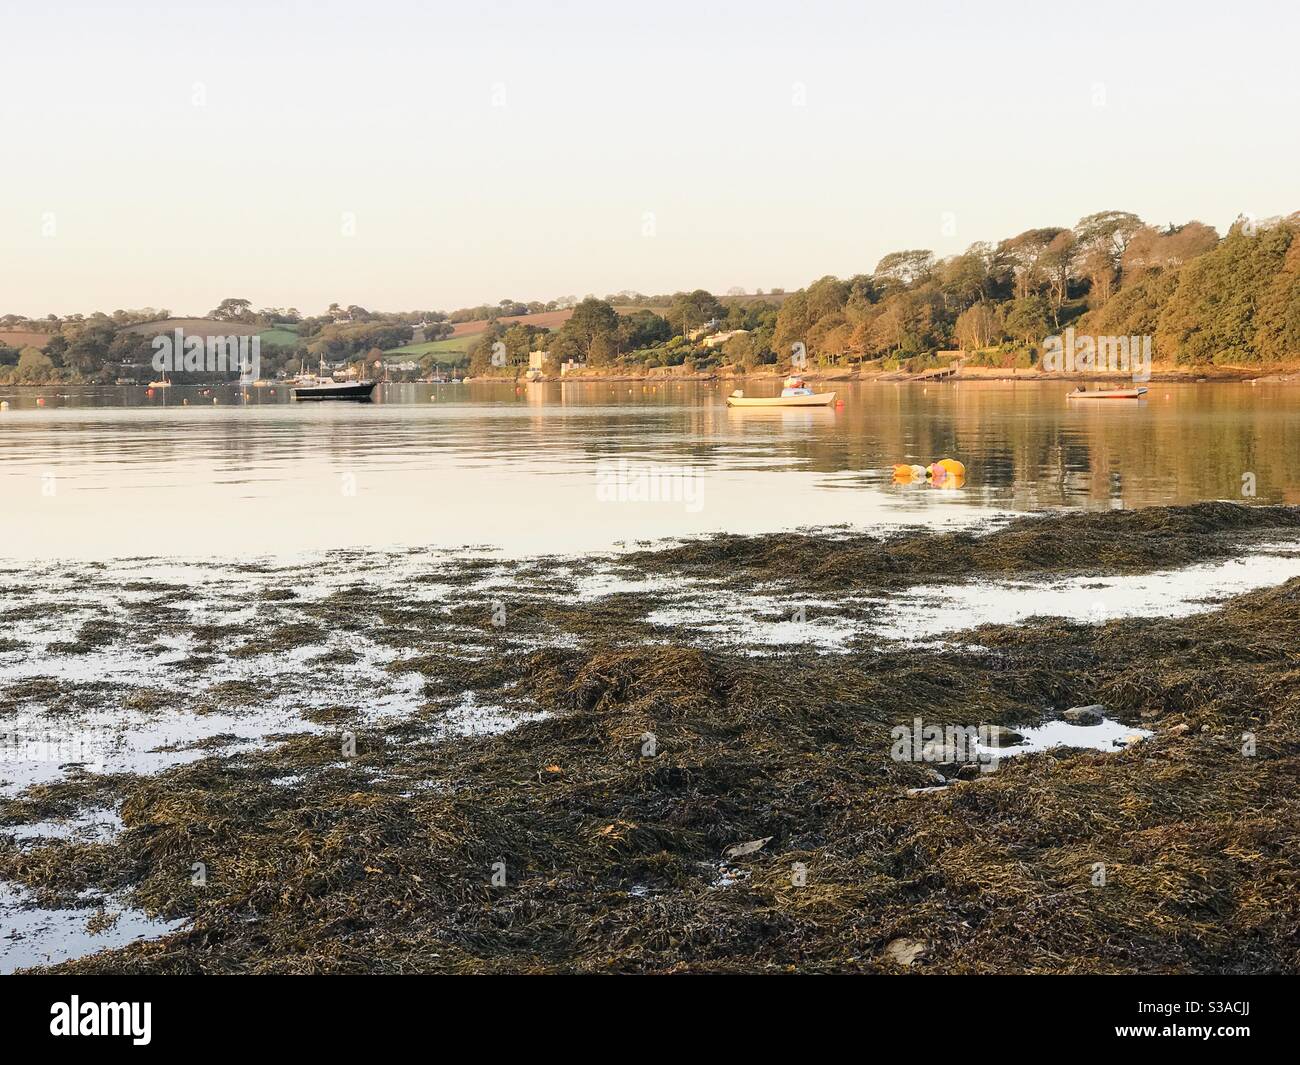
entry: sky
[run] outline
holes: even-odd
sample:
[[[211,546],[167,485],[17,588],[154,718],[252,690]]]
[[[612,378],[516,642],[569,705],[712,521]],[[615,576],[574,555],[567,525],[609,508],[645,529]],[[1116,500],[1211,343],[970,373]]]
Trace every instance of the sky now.
[[[866,273],[890,250],[928,247],[940,256],[1041,225],[1069,225],[1095,210],[1130,209],[1154,224],[1199,220],[1223,230],[1242,212],[1262,218],[1300,210],[1300,77],[1294,55],[1300,8],[1275,2],[1042,3],[614,2],[367,3],[0,0],[4,88],[0,95],[0,312],[39,316],[147,306],[203,315],[227,296],[319,314],[331,301],[382,310],[449,309],[477,304],[632,291],[796,289],[823,275]]]

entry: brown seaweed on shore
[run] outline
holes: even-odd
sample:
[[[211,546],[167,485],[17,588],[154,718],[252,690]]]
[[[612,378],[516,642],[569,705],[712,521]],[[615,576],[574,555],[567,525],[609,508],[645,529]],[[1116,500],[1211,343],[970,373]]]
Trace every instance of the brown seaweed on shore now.
[[[1058,573],[1113,573],[1146,571],[1220,558],[1242,550],[1243,537],[1295,532],[1300,526],[1300,506],[1247,506],[1223,501],[1180,506],[1086,513],[1060,512],[1017,518],[989,532],[960,531],[945,533],[911,530],[882,537],[860,534],[787,533],[749,536],[727,534],[693,540],[672,548],[643,551],[625,556],[623,562],[638,569],[731,577],[741,581],[797,579],[801,586],[832,590],[864,586],[896,586],[924,580]]]
[[[500,645],[488,668],[459,666],[485,699],[524,701],[551,714],[504,734],[440,741],[436,717],[356,727],[354,758],[342,753],[339,733],[283,736],[278,743],[176,767],[154,777],[75,778],[26,797],[22,815],[40,816],[43,795],[66,811],[81,787],[87,805],[119,804],[125,830],[113,843],[0,844],[0,874],[55,899],[79,890],[129,891],[132,904],[190,924],[165,938],[54,966],[58,972],[516,972],[897,971],[887,945],[904,936],[927,947],[913,968],[939,972],[1297,972],[1300,963],[1300,578],[1187,618],[1117,620],[1097,627],[1055,619],[981,628],[942,648],[856,647],[848,654],[747,656],[740,650],[647,642],[632,610],[591,609],[601,624],[572,624],[575,643],[532,650]],[[920,717],[930,724],[1037,723],[1072,705],[1096,702],[1155,736],[1112,753],[1061,751],[1004,759],[998,771],[927,792],[932,767],[891,759],[891,729]],[[1211,505],[1133,519],[1123,514],[1075,516],[1085,546],[1104,528],[1134,544],[1118,557],[1192,560],[1221,549],[1220,532],[1284,528],[1294,515]],[[1033,532],[1026,522],[994,554],[1046,553],[1079,564],[1066,517]],[[916,562],[942,566],[947,534],[915,538]],[[441,647],[485,636],[467,620],[440,630]],[[823,540],[820,555],[833,560],[840,548]],[[762,565],[745,570],[762,587]],[[207,883],[191,882],[200,861]]]

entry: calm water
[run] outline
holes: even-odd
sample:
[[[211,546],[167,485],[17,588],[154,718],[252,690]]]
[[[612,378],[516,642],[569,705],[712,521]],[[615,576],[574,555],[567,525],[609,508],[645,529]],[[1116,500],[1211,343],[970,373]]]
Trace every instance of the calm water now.
[[[1244,474],[1253,474],[1257,501],[1300,503],[1300,388],[1284,386],[1153,384],[1145,402],[1067,404],[1065,383],[838,384],[842,407],[822,410],[728,410],[722,400],[731,383],[384,386],[373,404],[289,404],[284,388],[240,398],[234,391],[176,389],[150,397],[137,388],[0,389],[0,488],[5,502],[1,554],[11,558],[290,556],[307,551],[360,546],[493,546],[514,554],[585,551],[635,541],[717,530],[760,532],[809,525],[868,526],[975,522],[994,512],[1052,507],[1125,507],[1242,496]],[[891,483],[895,462],[927,463],[948,455],[968,465],[968,480],[958,491]],[[667,501],[636,501],[658,490]]]

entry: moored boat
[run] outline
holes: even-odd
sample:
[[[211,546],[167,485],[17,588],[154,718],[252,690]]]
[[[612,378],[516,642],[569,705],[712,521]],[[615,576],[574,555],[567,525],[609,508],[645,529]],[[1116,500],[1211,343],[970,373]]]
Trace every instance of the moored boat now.
[[[325,376],[324,361],[322,357],[319,373],[315,375],[301,374],[295,379],[291,387],[291,399],[300,401],[348,400],[365,402],[369,400],[377,382],[363,379],[343,380]]]
[[[826,407],[835,401],[836,392],[822,393],[812,393],[801,395],[765,397],[744,397],[743,392],[737,391],[726,397],[726,404],[731,407]]]
[[[1138,399],[1147,393],[1147,389],[1143,387],[1131,389],[1116,389],[1087,391],[1082,388],[1068,394],[1068,399]]]
[[[299,378],[291,388],[292,399],[300,401],[342,400],[368,401],[377,382],[369,381],[337,381],[327,378]]]
[[[795,372],[784,380],[784,386],[780,396],[746,398],[742,390],[737,390],[727,397],[727,405],[737,407],[818,407],[827,406],[834,402],[836,393],[815,393],[805,383],[802,377]]]

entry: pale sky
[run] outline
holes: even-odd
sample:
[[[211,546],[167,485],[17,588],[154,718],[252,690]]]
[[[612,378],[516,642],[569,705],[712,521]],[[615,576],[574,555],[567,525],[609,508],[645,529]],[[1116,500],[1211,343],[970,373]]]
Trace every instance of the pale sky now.
[[[611,2],[289,3],[0,0],[4,87],[0,102],[0,312],[38,315],[152,306],[201,315],[229,295],[317,314],[333,301],[395,311],[634,290],[797,288],[822,275],[868,272],[888,250],[927,246],[939,254],[1105,209],[1131,209],[1154,223],[1198,219],[1224,230],[1241,211],[1263,217],[1300,210],[1300,77],[1294,60],[1300,9],[1280,2],[1048,3]]]

